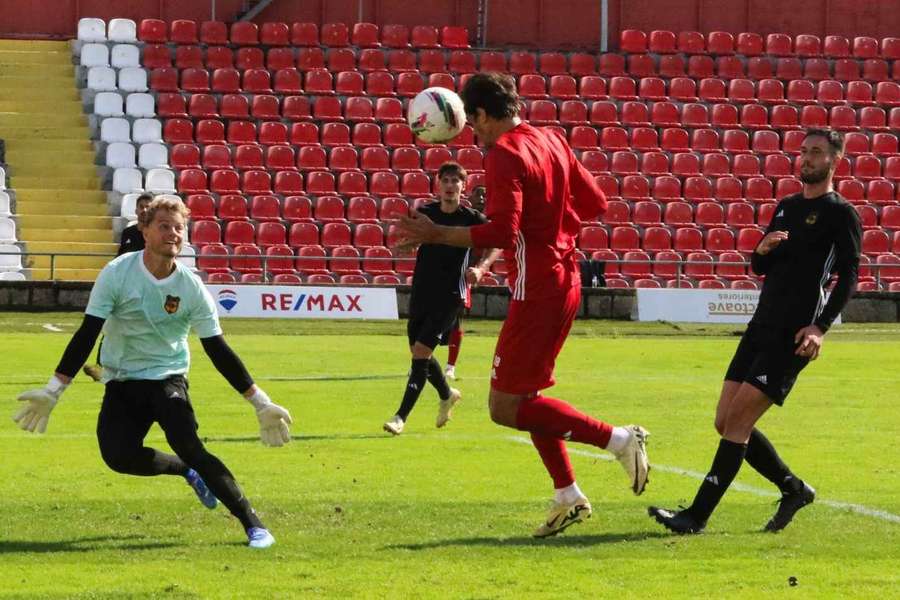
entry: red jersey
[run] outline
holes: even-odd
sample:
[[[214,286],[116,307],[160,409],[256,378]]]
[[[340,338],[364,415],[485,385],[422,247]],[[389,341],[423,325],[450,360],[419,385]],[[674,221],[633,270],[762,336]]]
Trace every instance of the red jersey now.
[[[596,185],[592,176],[576,158],[565,139],[557,132],[522,123],[500,136],[487,154],[485,161],[487,200],[485,212],[490,222],[470,228],[473,245],[483,248],[502,248],[508,271],[508,283],[514,300],[537,299],[563,295],[572,287],[581,285],[576,256],[576,241],[583,220],[595,220],[606,211],[607,202],[603,193]]]

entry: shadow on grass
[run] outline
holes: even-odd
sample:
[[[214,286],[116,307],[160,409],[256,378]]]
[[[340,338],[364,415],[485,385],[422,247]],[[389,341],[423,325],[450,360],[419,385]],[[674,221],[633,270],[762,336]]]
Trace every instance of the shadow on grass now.
[[[95,552],[99,550],[126,550],[130,551],[143,550],[151,550],[175,547],[180,545],[172,542],[141,541],[147,539],[143,536],[135,535],[127,536],[105,536],[85,537],[68,540],[47,541],[11,540],[0,540],[0,555],[14,553],[80,553]]]
[[[400,549],[416,551],[455,546],[490,546],[501,547],[534,546],[546,547],[561,546],[565,547],[574,546],[589,546],[614,543],[629,542],[637,542],[652,539],[671,537],[673,535],[665,532],[631,532],[629,533],[608,533],[593,535],[563,535],[549,538],[519,537],[500,538],[486,537],[477,537],[442,540],[431,542],[412,544],[396,544],[382,547],[393,550]]]
[[[292,442],[306,442],[340,440],[359,440],[380,439],[389,440],[393,437],[383,433],[376,434],[346,434],[324,435],[292,435]],[[203,438],[203,442],[230,443],[260,443],[260,438],[257,436],[208,436]]]

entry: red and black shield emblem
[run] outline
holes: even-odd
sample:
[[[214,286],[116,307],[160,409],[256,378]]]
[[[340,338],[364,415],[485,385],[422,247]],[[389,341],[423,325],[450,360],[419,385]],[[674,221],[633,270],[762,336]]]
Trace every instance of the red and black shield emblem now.
[[[167,313],[174,314],[178,310],[180,302],[180,297],[168,295],[167,294],[164,307]]]

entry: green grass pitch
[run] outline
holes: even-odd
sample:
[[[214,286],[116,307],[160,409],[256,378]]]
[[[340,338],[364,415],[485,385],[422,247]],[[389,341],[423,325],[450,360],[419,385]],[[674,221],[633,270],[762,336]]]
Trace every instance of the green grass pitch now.
[[[137,478],[111,473],[100,460],[94,430],[103,387],[80,376],[63,397],[44,436],[24,434],[10,421],[19,391],[44,385],[81,316],[77,314],[0,314],[0,346],[4,351],[0,383],[0,598],[883,598],[900,596],[900,412],[896,400],[900,382],[900,326],[842,326],[827,335],[822,357],[804,372],[783,409],[773,408],[760,424],[795,471],[819,490],[817,501],[780,535],[759,532],[775,509],[773,488],[746,465],[702,536],[671,536],[646,516],[646,506],[689,504],[718,444],[712,421],[722,375],[737,343],[734,326],[703,327],[579,321],[557,363],[557,384],[550,393],[614,424],[640,423],[650,431],[651,481],[643,497],[632,496],[621,468],[598,449],[571,444],[578,483],[594,504],[594,517],[555,538],[537,541],[529,536],[544,516],[553,487],[525,434],[491,424],[486,407],[489,365],[498,323],[468,320],[458,372],[463,399],[446,429],[435,430],[436,393],[426,390],[400,438],[389,438],[380,428],[398,405],[408,365],[404,323],[364,323],[224,321],[226,335],[263,388],[294,415],[293,442],[280,450],[260,445],[253,410],[218,376],[193,338],[192,397],[207,447],[230,467],[278,541],[269,551],[248,550],[239,524],[222,509],[204,510],[180,478]],[[159,428],[152,428],[147,443],[167,449]]]

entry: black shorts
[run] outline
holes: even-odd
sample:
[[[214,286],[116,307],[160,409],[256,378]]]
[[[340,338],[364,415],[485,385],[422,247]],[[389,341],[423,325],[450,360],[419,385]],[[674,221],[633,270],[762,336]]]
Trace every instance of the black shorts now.
[[[464,313],[465,309],[464,305],[460,304],[455,317],[449,327],[442,335],[440,342],[440,345],[444,346],[449,345],[451,336],[453,332],[460,328],[461,323],[461,319]]]
[[[107,384],[98,420],[97,433],[102,442],[112,442],[118,446],[140,443],[154,422],[158,423],[167,435],[179,439],[195,438],[198,425],[188,394],[188,383],[185,377],[176,375],[163,380],[145,380],[111,381]]]
[[[751,323],[743,335],[725,376],[725,380],[748,383],[762,391],[774,404],[781,405],[791,390],[799,374],[808,363],[809,358],[797,356],[794,352],[798,346],[794,341],[796,331],[784,330],[774,330]]]
[[[431,307],[427,311],[411,314],[408,322],[407,329],[409,344],[411,346],[418,342],[432,349],[436,348],[443,340],[447,338],[453,324],[459,316],[461,304],[457,302],[448,305]]]

